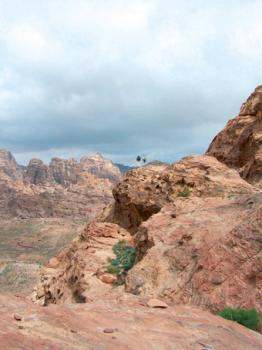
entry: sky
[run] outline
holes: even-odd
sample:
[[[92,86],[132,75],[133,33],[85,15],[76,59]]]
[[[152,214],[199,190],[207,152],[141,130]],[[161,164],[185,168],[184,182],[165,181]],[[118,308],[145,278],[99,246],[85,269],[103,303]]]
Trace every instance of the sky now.
[[[99,152],[116,162],[133,165],[138,154],[144,155],[150,160],[173,162],[186,155],[204,153],[213,138],[224,126],[226,122],[238,114],[240,107],[256,86],[262,84],[261,58],[262,54],[262,0],[256,0],[105,0],[0,0],[0,147],[11,150],[20,164],[26,164],[30,158],[40,158],[47,163],[54,156],[69,158]]]

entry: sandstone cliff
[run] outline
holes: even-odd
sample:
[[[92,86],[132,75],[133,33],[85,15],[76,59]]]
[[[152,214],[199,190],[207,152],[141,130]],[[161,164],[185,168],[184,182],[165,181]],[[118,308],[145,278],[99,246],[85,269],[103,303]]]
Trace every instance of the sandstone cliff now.
[[[235,118],[229,121],[225,127],[214,139],[207,150],[207,154],[213,156],[230,167],[232,167],[238,170],[241,176],[249,182],[257,186],[262,187],[262,86],[258,86],[255,90],[242,106],[239,115]]]
[[[57,158],[52,159],[48,166],[38,159],[33,159],[29,162],[28,166],[22,169],[17,164],[10,152],[1,149],[0,154],[0,217],[5,218],[13,217],[24,218],[51,217],[66,217],[93,218],[105,206],[109,204],[112,200],[112,196],[111,192],[113,184],[119,180],[121,175],[119,169],[110,161],[105,159],[101,156],[95,156],[87,157],[79,162],[73,159],[66,160]]]

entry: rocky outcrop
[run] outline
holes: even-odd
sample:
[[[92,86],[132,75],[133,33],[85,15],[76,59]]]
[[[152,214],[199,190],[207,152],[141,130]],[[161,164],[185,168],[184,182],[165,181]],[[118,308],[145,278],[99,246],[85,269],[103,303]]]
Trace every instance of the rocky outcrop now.
[[[158,213],[142,224],[135,237],[135,242],[140,254],[140,260],[129,273],[126,280],[126,291],[139,295],[150,297],[157,297],[170,303],[183,304],[193,304],[216,312],[227,306],[249,308],[256,307],[262,314],[262,277],[261,273],[262,259],[262,194],[220,198],[200,198],[180,199],[176,201],[175,205],[167,205]]]
[[[119,180],[121,176],[121,173],[118,167],[115,166],[111,160],[108,160],[104,158],[100,153],[94,154],[96,155],[81,158],[80,163],[83,170],[88,172],[100,178],[104,178],[109,179],[114,182],[120,181]]]
[[[115,222],[115,224],[103,223],[93,223],[83,232],[84,241],[81,237],[70,246],[63,256],[60,268],[44,270],[41,283],[38,288],[38,301],[45,303],[59,303],[68,300],[68,288],[80,290],[85,300],[93,296],[95,290],[104,290],[98,286],[99,278],[86,280],[90,266],[94,267],[91,273],[97,276],[105,271],[105,260],[97,262],[95,256],[90,253],[89,246],[90,242],[95,242],[112,230],[111,225],[116,230],[122,232],[128,237],[128,230],[133,236],[137,253],[137,262],[127,275],[125,287],[128,292],[148,298],[159,298],[171,304],[183,303],[197,305],[216,312],[227,305],[238,307],[247,307],[256,306],[258,310],[262,311],[261,279],[260,274],[262,243],[260,239],[261,233],[261,225],[259,217],[261,211],[262,197],[257,189],[242,179],[236,171],[227,167],[211,156],[193,156],[184,158],[180,162],[160,170],[145,167],[128,172],[119,184],[114,189],[115,203],[109,214],[106,210],[99,220]],[[104,242],[102,246],[97,246],[97,255],[107,257],[113,246]],[[62,293],[62,297],[56,296],[56,289]],[[107,284],[105,292],[110,293],[110,289]],[[71,271],[78,271],[73,278]]]
[[[112,189],[113,185],[118,178],[119,170],[109,161],[100,156],[98,161],[97,170],[97,175],[94,175],[95,157],[90,157],[92,160],[92,165],[89,170],[87,158],[84,162],[79,162],[73,159],[66,160],[57,158],[52,159],[49,166],[45,165],[41,160],[36,159],[32,159],[27,167],[22,170],[17,164],[10,152],[4,151],[0,151],[0,217],[5,218],[13,217],[24,218],[65,217],[70,217],[91,219],[95,216],[106,206],[112,202]],[[102,165],[104,161],[104,168]]]
[[[25,173],[24,179],[27,183],[35,185],[46,185],[52,183],[52,179],[50,174],[49,169],[40,159],[31,159],[29,163]]]
[[[74,240],[70,246],[55,257],[55,265],[53,260],[49,262],[47,270],[43,273],[40,284],[36,290],[35,297],[36,302],[42,305],[47,305],[51,303],[59,304],[71,302],[81,303],[103,297],[112,289],[112,285],[115,281],[114,275],[107,274],[108,258],[114,258],[114,254],[112,249],[115,244],[123,240],[132,244],[132,239],[129,233],[118,225],[106,223],[91,223],[85,229],[78,238]]]
[[[238,170],[242,177],[249,182],[257,186],[262,187],[262,86],[259,86],[251,95],[246,102],[242,105],[239,116],[229,121],[225,127],[213,140],[208,149],[206,154],[216,157],[220,161],[228,166]]]
[[[43,307],[31,304],[28,300],[17,297],[9,298],[0,295],[0,309],[1,313],[0,324],[0,341],[2,349],[29,350],[41,349],[74,350],[90,349],[113,350],[132,350],[136,349],[145,350],[152,349],[165,350],[169,349],[186,350],[202,350],[206,349],[225,350],[260,350],[262,346],[262,339],[261,335],[235,323],[195,308],[182,306],[170,307],[163,309],[154,309],[146,307],[146,300],[127,294],[92,301],[79,305]]]
[[[8,151],[3,149],[0,149],[0,181],[4,179],[7,177],[13,180],[21,180],[23,175],[22,171],[17,164],[15,159],[12,154]]]
[[[214,157],[204,156],[192,156],[183,158],[181,161],[169,166],[159,167],[147,167],[139,168],[127,173],[119,183],[115,187],[113,191],[115,202],[111,208],[106,208],[99,218],[102,221],[108,221],[117,223],[134,233],[143,221],[145,221],[153,215],[160,211],[163,206],[176,200],[178,196],[183,196],[185,189],[190,196],[207,197],[222,197],[224,196],[251,192],[255,189],[240,178],[238,173],[219,162]]]
[[[55,182],[63,186],[67,187],[71,184],[76,184],[77,182],[77,175],[79,174],[80,170],[80,166],[78,162],[74,159],[70,159],[68,160],[57,158],[53,158],[51,161],[49,166],[50,172]]]

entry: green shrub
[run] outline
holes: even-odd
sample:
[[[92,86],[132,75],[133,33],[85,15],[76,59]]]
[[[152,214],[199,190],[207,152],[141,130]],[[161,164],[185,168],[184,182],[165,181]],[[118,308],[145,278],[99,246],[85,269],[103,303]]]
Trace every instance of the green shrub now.
[[[218,313],[218,315],[228,320],[232,320],[253,330],[256,330],[260,321],[258,312],[254,309],[238,309],[226,308],[224,309]]]
[[[113,248],[113,252],[115,253],[116,257],[115,259],[108,259],[109,264],[107,268],[107,272],[117,275],[118,280],[118,284],[122,284],[127,271],[131,269],[133,266],[135,262],[136,256],[136,250],[134,247],[130,246],[124,241],[119,241]]]
[[[189,197],[191,193],[188,187],[186,185],[183,190],[179,192],[178,192],[177,196],[180,197],[188,198]]]

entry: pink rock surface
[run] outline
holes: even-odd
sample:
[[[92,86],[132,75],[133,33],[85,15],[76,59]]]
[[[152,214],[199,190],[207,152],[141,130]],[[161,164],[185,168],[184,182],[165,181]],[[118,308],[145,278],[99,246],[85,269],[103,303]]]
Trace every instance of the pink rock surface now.
[[[37,349],[50,350],[98,350],[132,350],[136,349],[145,350],[153,349],[160,350],[201,350],[205,349],[224,350],[260,350],[262,346],[262,339],[261,335],[237,324],[204,311],[186,306],[169,307],[168,309],[153,309],[143,306],[142,300],[131,295],[115,299],[106,299],[87,304],[64,306],[51,305],[44,308],[30,303],[28,300],[20,298],[9,298],[0,296],[0,342],[2,350],[33,350]],[[19,322],[15,321],[12,315],[17,311],[22,318]],[[103,332],[108,329],[114,332]]]

